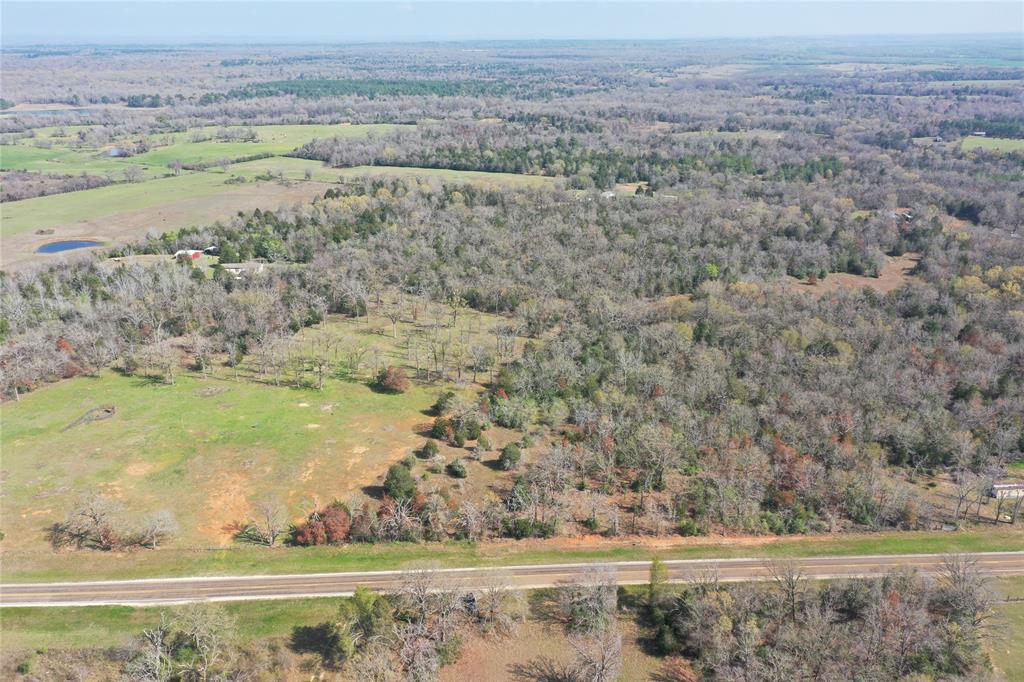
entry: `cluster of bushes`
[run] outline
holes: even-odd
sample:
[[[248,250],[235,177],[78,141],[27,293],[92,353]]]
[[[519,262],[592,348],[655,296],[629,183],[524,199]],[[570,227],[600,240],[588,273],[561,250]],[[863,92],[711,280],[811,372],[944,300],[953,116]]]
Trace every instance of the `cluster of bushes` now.
[[[321,510],[312,512],[305,521],[292,529],[291,537],[293,544],[301,546],[331,545],[342,544],[349,540],[352,526],[352,516],[347,506],[340,502],[336,501]]]
[[[909,572],[893,573],[878,579],[855,579],[816,583],[804,579],[793,562],[771,565],[773,581],[766,585],[725,586],[712,578],[678,590],[665,586],[666,568],[657,561],[652,567],[648,596],[648,622],[654,633],[652,641],[660,654],[690,658],[695,669],[711,679],[849,679],[852,670],[862,679],[958,679],[982,673],[988,664],[981,636],[984,621],[991,615],[991,594],[974,561],[952,557],[936,580]]]

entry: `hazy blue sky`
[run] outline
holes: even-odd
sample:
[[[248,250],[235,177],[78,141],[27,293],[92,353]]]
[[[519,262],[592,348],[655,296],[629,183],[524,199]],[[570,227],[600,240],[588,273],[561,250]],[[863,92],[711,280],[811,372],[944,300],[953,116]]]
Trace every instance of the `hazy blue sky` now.
[[[16,1],[0,0],[3,44],[91,42],[96,43],[209,42],[315,42],[502,39],[656,39],[660,38],[1021,32],[1024,28],[1024,1],[1001,2],[984,0],[948,2],[926,0],[849,2],[840,0],[807,0],[800,2],[707,0],[700,2],[591,2],[583,0],[556,2],[502,2],[497,0],[444,2],[314,2],[298,1],[256,2],[233,0],[220,2],[135,0],[122,2],[49,0]]]

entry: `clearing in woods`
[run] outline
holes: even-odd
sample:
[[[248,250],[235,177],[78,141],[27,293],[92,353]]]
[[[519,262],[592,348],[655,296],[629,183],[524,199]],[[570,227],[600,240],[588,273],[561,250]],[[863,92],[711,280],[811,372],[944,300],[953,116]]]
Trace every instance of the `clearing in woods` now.
[[[376,315],[356,320],[335,317],[294,337],[288,353],[293,362],[306,362],[313,352],[328,352],[331,369],[322,391],[315,388],[316,377],[307,370],[301,388],[293,387],[295,373],[286,370],[278,387],[271,375],[261,376],[251,357],[235,379],[233,370],[220,366],[210,373],[183,372],[171,386],[157,379],[106,371],[95,377],[78,377],[45,386],[3,406],[5,495],[0,503],[4,521],[6,560],[17,554],[53,555],[46,542],[46,528],[63,518],[75,500],[92,491],[119,500],[127,510],[140,514],[165,509],[173,510],[182,529],[172,544],[181,548],[231,545],[236,524],[248,520],[254,503],[268,496],[282,501],[293,516],[380,483],[388,467],[422,445],[431,423],[429,408],[449,382],[415,383],[404,395],[381,393],[365,383],[375,366],[404,365],[411,377],[416,364],[427,367],[427,345],[434,334],[450,335],[448,371],[452,381],[461,373],[465,397],[475,395],[467,353],[455,358],[458,346],[495,344],[491,328],[503,318],[471,312],[459,315],[455,327],[449,328],[447,306],[422,309],[420,321],[401,320],[395,339],[390,321]],[[92,408],[115,405],[114,417],[65,428]],[[341,369],[355,352],[359,355],[357,380]],[[444,447],[449,460],[470,453]],[[406,346],[411,337],[418,356],[415,364]],[[494,430],[498,446],[513,436]],[[474,470],[482,477],[491,470],[474,461]],[[323,340],[330,339],[329,351],[321,351]],[[441,474],[438,485],[450,482]]]
[[[897,257],[888,256],[877,278],[843,273],[832,273],[813,284],[808,281],[789,276],[785,278],[787,288],[792,291],[800,291],[822,296],[843,289],[857,289],[865,287],[873,289],[881,293],[887,293],[896,289],[908,280],[920,259],[920,255],[909,252]]]
[[[296,202],[305,202],[326,191],[330,184],[382,176],[452,183],[472,183],[490,187],[553,187],[558,180],[553,177],[409,167],[365,166],[332,169],[317,161],[281,156],[313,138],[333,136],[352,138],[383,134],[405,126],[382,125],[289,125],[252,127],[259,137],[257,142],[190,141],[193,135],[213,135],[224,129],[206,128],[152,138],[152,150],[129,158],[113,158],[97,150],[89,152],[70,148],[64,137],[55,139],[54,147],[45,149],[25,144],[0,146],[1,167],[64,174],[85,172],[119,178],[126,168],[140,169],[139,181],[6,203],[0,232],[3,242],[0,264],[6,268],[27,263],[80,256],[73,252],[55,256],[35,253],[40,246],[54,240],[87,239],[114,244],[153,233],[163,233],[207,224],[258,208],[273,209]],[[220,160],[230,163],[174,175],[169,166],[173,162],[208,163]],[[266,159],[233,162],[257,154],[273,154]],[[39,138],[47,142],[54,129],[44,129]]]
[[[4,267],[65,257],[36,254],[37,248],[53,240],[84,239],[115,243],[142,236],[206,224],[257,208],[275,209],[284,204],[304,202],[328,189],[321,182],[337,182],[338,176],[306,183],[304,173],[294,174],[291,180],[270,179],[261,167],[235,169],[234,161],[264,154],[276,158],[317,137],[357,138],[388,133],[400,127],[386,124],[365,125],[292,125],[219,128],[207,127],[169,135],[150,135],[144,140],[150,151],[127,157],[110,156],[114,149],[140,143],[130,137],[91,147],[78,139],[78,131],[87,134],[87,127],[50,128],[38,130],[35,138],[0,147],[0,168],[66,175],[84,173],[108,177],[118,184],[98,188],[4,203],[0,236],[3,246],[0,263]],[[207,164],[221,161],[225,164],[201,171],[173,170],[170,164]],[[255,134],[255,141],[203,139],[208,136],[227,136],[243,132]]]
[[[558,177],[507,173],[397,166],[357,166],[345,168],[333,168],[313,160],[280,156],[236,164],[232,169],[242,172],[255,171],[276,175],[281,174],[287,179],[303,179],[307,170],[312,174],[312,180],[322,182],[335,182],[366,177],[393,177],[450,183],[471,183],[495,187],[549,186],[555,183]]]
[[[989,137],[975,136],[971,135],[964,138],[961,143],[962,149],[966,150],[975,149],[979,149],[987,151],[1010,152],[1020,152],[1024,151],[1024,139]]]

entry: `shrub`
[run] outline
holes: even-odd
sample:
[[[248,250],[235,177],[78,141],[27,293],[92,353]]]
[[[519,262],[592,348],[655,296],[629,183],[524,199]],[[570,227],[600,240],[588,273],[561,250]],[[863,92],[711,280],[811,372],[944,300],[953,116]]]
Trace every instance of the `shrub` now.
[[[460,430],[455,432],[454,437],[454,443],[456,447],[464,447],[467,439],[465,432]]]
[[[409,380],[404,371],[400,368],[390,366],[381,371],[377,378],[377,385],[383,390],[393,393],[403,393],[409,388],[410,384]]]
[[[447,440],[453,432],[452,424],[450,419],[443,417],[437,417],[434,421],[432,426],[431,433],[432,437],[436,439]]]
[[[442,416],[450,410],[456,398],[455,393],[451,391],[445,391],[439,395],[437,400],[432,407],[433,414],[437,416]]]
[[[508,428],[522,429],[533,421],[535,410],[533,403],[529,401],[517,398],[503,398],[495,396],[492,400],[490,415],[491,419],[500,426]]]
[[[508,443],[502,449],[498,460],[502,469],[507,471],[516,469],[521,461],[521,450],[515,443]]]
[[[485,452],[491,448],[491,444],[489,440],[486,436],[481,434],[478,440],[478,447],[483,449]]]
[[[416,484],[409,469],[401,464],[395,464],[390,467],[384,482],[384,492],[391,497],[397,500],[404,500],[411,499],[416,493]]]
[[[534,521],[528,518],[522,518],[506,517],[502,523],[504,535],[517,539],[522,539],[535,537],[542,538],[549,538],[553,536],[555,532],[555,525],[553,521],[550,522]]]
[[[696,536],[704,534],[703,530],[698,523],[691,519],[683,519],[679,525],[679,533],[684,536]]]
[[[468,440],[478,440],[482,434],[482,427],[476,419],[468,419],[465,424],[465,435]]]
[[[447,465],[446,470],[448,474],[454,478],[458,478],[462,479],[467,477],[467,471],[464,463],[460,460],[455,460]]]
[[[405,457],[401,460],[401,464],[407,468],[412,469],[415,464],[416,460],[415,454],[411,453]]]
[[[321,514],[321,518],[326,538],[327,544],[342,544],[348,540],[352,524],[352,520],[351,515],[346,507],[340,503],[335,503],[326,508]]]
[[[326,529],[321,519],[312,519],[300,525],[293,530],[292,540],[294,544],[301,546],[316,546],[326,544],[327,538]]]
[[[435,456],[439,453],[439,447],[435,440],[427,440],[424,444],[420,451],[420,455],[425,459],[429,459]]]

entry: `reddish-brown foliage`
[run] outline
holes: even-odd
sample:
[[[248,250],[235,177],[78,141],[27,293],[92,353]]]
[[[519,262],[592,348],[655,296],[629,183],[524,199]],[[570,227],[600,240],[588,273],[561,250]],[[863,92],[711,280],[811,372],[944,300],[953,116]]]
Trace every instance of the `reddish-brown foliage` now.
[[[410,382],[404,371],[400,368],[390,366],[381,372],[378,378],[378,385],[384,390],[394,393],[402,393],[409,388]]]
[[[326,544],[327,536],[324,524],[320,519],[311,519],[295,529],[293,536],[294,543],[301,546],[313,546]]]
[[[324,510],[321,516],[323,526],[325,531],[327,544],[340,544],[346,542],[349,538],[352,522],[351,516],[345,508],[339,505],[333,505]]]

